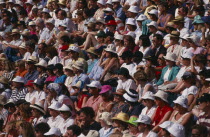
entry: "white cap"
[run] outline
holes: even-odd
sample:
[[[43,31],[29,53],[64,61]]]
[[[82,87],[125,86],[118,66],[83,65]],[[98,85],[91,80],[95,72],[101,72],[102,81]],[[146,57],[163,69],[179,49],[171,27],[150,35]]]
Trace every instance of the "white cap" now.
[[[139,8],[136,6],[129,6],[131,7],[127,10],[130,12],[135,13],[139,13]]]
[[[33,1],[31,0],[26,0],[28,1],[24,4],[29,4],[33,5]]]
[[[102,5],[106,5],[106,4],[105,0],[99,0],[96,2]]]
[[[189,52],[182,53],[184,54],[180,57],[190,59],[195,55],[193,53],[188,51]]]
[[[44,8],[43,5],[39,5],[38,8],[39,10]]]
[[[168,99],[168,94],[166,92],[159,90],[154,96],[159,98],[166,102],[168,102],[167,97]]]
[[[63,27],[67,28],[67,24],[65,22],[61,22],[60,21],[59,26],[63,26]]]
[[[68,50],[66,51],[74,51],[78,53],[80,52],[80,51],[79,47],[75,46],[70,46]]]
[[[142,99],[146,99],[155,100],[154,95],[151,91],[147,91],[143,96]]]
[[[114,38],[118,40],[123,40],[123,35],[119,34],[115,34]]]
[[[188,102],[187,98],[183,97],[184,96],[180,96],[174,101],[172,101],[176,104],[178,104],[185,108],[188,108]]]
[[[102,11],[106,12],[113,12],[113,10],[111,8],[108,7]]]
[[[106,4],[108,4],[112,5],[112,0],[107,0]]]
[[[50,10],[46,8],[43,8],[42,12],[49,13],[50,13]]]
[[[172,53],[173,52],[169,52],[165,55],[167,56],[163,56],[164,59],[171,61],[176,62],[177,57],[176,54]]]
[[[112,3],[116,2],[120,2],[120,0],[112,0]]]
[[[168,127],[168,132],[175,137],[185,137],[185,130],[184,126],[180,125],[182,124],[174,123],[169,129]]]
[[[107,125],[112,125],[111,114],[112,113],[106,112],[101,112],[103,113],[99,116],[99,120],[104,120],[102,121],[106,122]]]
[[[15,3],[15,0],[9,0],[6,2],[11,3]]]
[[[45,24],[50,23],[54,25],[55,24],[55,20],[52,18],[48,19],[45,23]]]
[[[37,66],[41,66],[46,68],[48,64],[44,59],[42,59],[38,62],[40,63],[34,64]]]
[[[126,22],[126,25],[136,25],[135,21],[136,20],[132,18],[128,18]]]
[[[64,67],[62,68],[65,69],[73,70],[72,65],[73,64],[69,64]]]
[[[51,127],[53,128],[49,128],[51,129],[43,135],[47,136],[54,135],[59,136],[63,135],[62,134],[59,128]]]
[[[106,49],[103,50],[110,52],[115,53],[116,53],[116,48],[114,44],[109,44]]]
[[[139,115],[139,118],[135,121],[133,122],[137,123],[141,123],[145,124],[150,125],[151,123],[152,122],[150,117],[146,115]]]
[[[17,76],[12,80],[13,82],[24,83],[24,78],[20,76]]]
[[[157,16],[158,18],[158,10],[154,9],[151,10],[147,13],[149,14],[153,14]]]
[[[157,22],[153,21],[151,21],[151,22],[146,25],[149,26],[154,26],[156,29],[158,26]]]
[[[129,31],[126,35],[131,36],[134,40],[136,36],[135,32],[133,32]]]
[[[160,128],[164,128],[164,129],[168,130],[168,128],[170,128],[174,123],[171,121],[166,121],[159,125]]]
[[[100,89],[101,87],[101,83],[98,81],[93,81],[89,84],[86,85],[89,87],[94,87]]]
[[[190,35],[189,34],[185,34],[185,35],[181,37],[180,35],[180,37],[181,39],[188,40],[188,39]]]
[[[17,0],[15,4],[18,5],[23,6],[23,2],[19,0],[18,1]]]
[[[71,113],[71,109],[65,104],[64,104],[61,106],[62,107],[57,110],[61,111],[70,111]]]
[[[55,101],[47,108],[52,109],[58,111],[59,111],[60,106],[61,108],[61,103],[60,103],[56,101]]]
[[[138,16],[140,17],[137,18],[137,21],[142,21],[148,19],[146,15],[142,14]]]

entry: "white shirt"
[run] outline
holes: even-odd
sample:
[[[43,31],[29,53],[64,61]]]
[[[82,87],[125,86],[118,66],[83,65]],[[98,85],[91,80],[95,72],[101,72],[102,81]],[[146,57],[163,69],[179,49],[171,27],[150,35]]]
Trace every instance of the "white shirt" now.
[[[123,67],[128,69],[130,76],[132,76],[132,71],[135,66],[135,65],[136,64],[132,63],[128,65],[125,63],[123,63],[121,67],[122,68]]]
[[[68,18],[63,19],[65,20],[55,19],[55,27],[58,28],[58,26],[62,23],[66,24],[67,26],[67,31],[68,29],[70,33],[71,32],[75,30],[76,30],[76,28],[73,22],[71,22],[73,21]]]
[[[30,52],[26,52],[24,55],[23,60],[27,60],[31,57],[29,56],[33,56],[37,57],[38,55],[35,51],[31,54]]]
[[[168,78],[171,71],[172,70],[168,68],[168,69],[165,74],[163,78],[165,83],[167,80],[168,82]]]
[[[59,114],[57,117],[53,118],[54,117],[49,117],[47,122],[51,129],[53,127],[60,128],[59,125],[61,125],[64,120]]]
[[[147,112],[148,108],[149,107],[146,107],[142,110],[141,115],[146,115],[150,117],[151,118],[156,111],[156,108],[158,107],[154,106]]]
[[[181,95],[186,98],[190,95],[193,94],[191,95],[196,95],[198,91],[198,88],[196,86],[192,86],[188,88],[187,88],[182,91]]]
[[[28,92],[25,97],[25,100],[28,102],[32,103],[32,102],[35,97],[35,93],[37,92],[33,91],[32,93]]]
[[[149,55],[149,53],[151,49],[151,47],[147,47],[144,51],[143,47],[144,48],[142,45],[139,50],[141,52],[142,52],[144,57],[150,56]]]
[[[58,56],[54,56],[53,58],[48,61],[48,65],[52,64],[56,65],[54,64],[60,63],[60,58]]]
[[[44,123],[48,122],[47,121],[47,119],[46,119],[42,116],[38,118],[34,118],[32,124],[34,126],[38,124],[43,122]]]
[[[39,39],[38,43],[42,43],[43,42],[47,43],[49,39],[53,36],[53,34],[57,33],[57,29],[56,28],[52,28],[54,29],[50,31],[47,27],[40,35],[40,39]]]
[[[177,81],[180,81],[181,79],[181,78],[185,72],[191,70],[191,66],[186,67],[185,65],[183,68],[182,66],[178,73],[176,77]]]
[[[70,118],[69,118],[66,120],[62,119],[64,120],[60,123],[61,125],[59,127],[62,134],[64,134],[66,132],[68,127],[74,124],[74,119]]]
[[[146,137],[157,137],[159,136],[155,133],[156,132],[150,131]],[[143,133],[141,133],[137,136],[139,137],[143,137]]]
[[[11,45],[18,46],[18,47],[22,44],[22,40],[20,39],[16,40],[12,40],[10,43]]]
[[[43,91],[39,91],[41,92],[36,91],[35,94],[35,103],[37,103],[41,101],[46,99],[46,93]]]
[[[121,89],[125,89],[123,90],[129,89],[127,90],[131,89],[136,90],[137,86],[133,80],[131,79],[129,79],[125,81],[119,80],[118,79],[118,84],[116,90]]]

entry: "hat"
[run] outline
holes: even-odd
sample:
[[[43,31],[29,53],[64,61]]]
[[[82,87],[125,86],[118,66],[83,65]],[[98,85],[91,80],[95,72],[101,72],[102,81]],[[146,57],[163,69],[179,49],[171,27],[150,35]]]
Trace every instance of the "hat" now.
[[[113,12],[113,10],[111,8],[108,7],[102,11],[106,12]]]
[[[20,33],[18,29],[12,29],[12,35],[15,34],[19,34]]]
[[[59,0],[58,4],[62,5],[66,5],[66,0]]]
[[[24,29],[22,33],[21,31],[21,35],[25,36],[29,36],[30,35],[30,31],[26,29]],[[23,43],[25,43],[24,41]]]
[[[119,57],[124,58],[132,58],[133,57],[133,53],[129,50],[124,52],[123,52],[121,56]]]
[[[24,3],[27,4],[33,5],[33,1],[31,0],[26,0],[28,1]]]
[[[47,108],[52,109],[58,111],[59,111],[60,107],[61,107],[61,103],[60,103],[56,101],[55,101]]]
[[[153,9],[149,11],[148,14],[152,14],[157,16],[158,18],[158,10],[157,9]]]
[[[129,72],[127,68],[122,67],[118,70],[117,74],[120,75],[129,76]]]
[[[40,62],[34,65],[39,66],[46,68],[47,68],[47,62],[43,59],[42,59],[39,61]]]
[[[47,89],[51,90],[49,91],[54,91],[58,94],[59,94],[62,88],[61,87],[58,83],[50,83],[47,87]]]
[[[96,35],[97,37],[101,37],[105,38],[106,37],[106,33],[103,31],[99,31]]]
[[[168,132],[168,128],[170,128],[174,123],[171,121],[167,121],[163,122],[163,123],[159,125],[159,127],[167,130]]]
[[[11,3],[15,3],[15,0],[9,0],[6,2]]]
[[[210,16],[205,16],[203,17],[202,18],[202,19],[204,22],[209,24],[210,22]]]
[[[167,55],[162,57],[166,60],[167,60],[171,61],[176,62],[177,57],[176,54],[172,53],[173,52],[169,52],[166,54]]]
[[[175,101],[172,101],[176,104],[179,104],[180,105],[184,108],[188,108],[188,99],[183,96],[179,96]]]
[[[38,102],[32,105],[30,105],[30,107],[38,110],[45,114],[44,107],[44,105],[42,103]]]
[[[31,80],[28,80],[26,84],[24,85],[26,86],[33,87],[33,82],[35,81]]]
[[[186,34],[182,36],[179,37],[184,40],[188,40],[188,39],[190,35],[188,34]]]
[[[69,47],[67,51],[73,51],[79,53],[80,51],[79,47],[75,46],[69,46]]]
[[[200,39],[200,37],[196,35],[191,35],[191,36],[187,38],[187,39],[191,40],[194,44],[199,45]]]
[[[153,21],[152,21],[146,25],[149,27],[150,26],[154,26],[156,29],[158,26],[157,22]]]
[[[131,18],[128,18],[126,22],[126,25],[132,25],[136,26],[135,19]]]
[[[43,8],[42,12],[46,13],[50,13],[50,10],[46,8]]]
[[[148,19],[146,15],[142,14],[137,18],[137,21],[143,21],[147,19]]]
[[[71,109],[65,104],[64,104],[60,107],[62,108],[57,109],[60,111],[64,111],[64,112],[68,111],[71,112]]]
[[[99,132],[95,130],[89,130],[88,135],[87,133],[86,137],[99,137]]]
[[[102,5],[106,5],[106,4],[105,0],[99,0],[96,2]]]
[[[59,48],[61,51],[65,51],[68,50],[69,46],[70,45],[63,45]]]
[[[191,72],[187,71],[186,70],[182,76],[182,79],[185,80],[191,78],[195,78],[195,75]]]
[[[122,90],[117,90],[117,91],[112,94],[114,94],[118,95],[123,96],[124,93],[125,95],[126,91],[127,90],[120,89]]]
[[[182,16],[176,16],[174,20],[171,21],[173,22],[184,22],[184,17]]]
[[[168,36],[170,37],[179,38],[180,34],[180,32],[176,31],[172,31],[170,35]]]
[[[116,53],[116,48],[114,44],[109,44],[106,49],[103,49],[108,52]]]
[[[154,96],[159,98],[164,101],[168,103],[167,97],[168,99],[168,94],[166,92],[159,90]]]
[[[130,12],[135,13],[139,13],[139,8],[136,6],[129,6],[131,7],[127,10]]]
[[[105,21],[105,19],[103,18],[98,18],[96,21],[96,23],[99,23],[106,24]]]
[[[123,95],[124,99],[130,102],[137,102],[138,100],[138,94],[135,90],[131,89],[128,89],[130,90],[126,90],[128,91]]]
[[[30,56],[29,59],[28,59],[25,61],[30,62],[34,64],[38,63],[38,58],[34,56]]]
[[[98,55],[96,52],[96,51],[95,47],[91,47],[85,51],[88,53],[92,53],[90,54]]]
[[[170,127],[168,128],[168,132],[175,137],[185,137],[185,130],[184,126],[180,125],[182,124],[175,123]]]
[[[109,85],[103,85],[101,88],[101,92],[100,90],[99,94],[102,94],[112,90],[112,87]]]
[[[112,0],[112,3],[115,3],[116,1],[116,3],[121,1],[119,0]]]
[[[151,121],[152,122],[150,117],[146,115],[139,115],[139,118],[135,121],[133,122],[146,124],[148,125],[151,125]]]
[[[203,93],[201,97],[200,98],[199,97],[197,101],[201,103],[204,102],[210,102],[210,94],[206,93]]]
[[[154,95],[151,91],[148,91],[140,98],[143,99],[155,100]]]
[[[8,107],[15,107],[15,103],[13,99],[9,99],[7,103],[5,105],[4,103],[4,108],[8,109]]]
[[[72,66],[72,67],[77,69],[80,70],[84,70],[84,68],[83,64],[84,66],[83,62],[79,61],[76,61]]]
[[[17,1],[16,1],[15,5],[23,6],[23,2],[19,0]]]
[[[183,53],[182,57],[181,55],[182,58],[190,59],[195,55],[193,53],[188,51],[188,52]]]
[[[12,80],[13,82],[24,83],[24,78],[19,76],[17,76]]]
[[[166,27],[169,27],[174,28],[174,22],[168,22],[166,25]]]
[[[67,24],[64,22],[60,22],[59,25],[60,26],[67,28]]]
[[[101,89],[101,83],[98,81],[93,81],[89,84],[86,85],[89,87],[94,87],[100,89]]]
[[[107,0],[106,4],[108,4],[112,5],[112,0]]]
[[[54,68],[54,64],[49,64],[51,65],[48,65],[46,69],[49,70],[53,70]]]
[[[109,20],[106,25],[112,25],[117,26],[117,24],[115,20]]]
[[[35,26],[37,24],[33,21],[30,21],[29,24],[29,26]]]
[[[49,23],[47,24],[53,24],[54,25],[55,24],[55,20],[52,18],[48,19],[45,23],[45,24]]]
[[[129,118],[128,114],[121,112],[117,114],[116,115],[116,116],[111,119],[113,120],[117,120],[121,121],[126,122],[130,119]]]
[[[0,78],[0,83],[4,84],[8,84],[9,83],[9,79],[6,78],[2,76]]]
[[[128,121],[129,124],[136,126],[138,125],[135,121],[139,118],[132,116],[131,116],[129,120]]]
[[[40,85],[40,86],[44,84],[44,80],[40,79],[42,78],[38,78],[33,81],[35,82],[32,82],[33,84]]]
[[[72,85],[72,88],[81,88],[82,82],[80,81],[79,80],[76,84]]]
[[[123,35],[119,34],[115,34],[114,38],[118,40],[123,40]]]
[[[44,8],[43,5],[39,5],[38,8],[40,10]]]
[[[102,112],[100,116],[99,115],[99,120],[104,120],[102,121],[106,122],[107,125],[112,125],[111,117],[111,113],[107,112]]]
[[[57,136],[61,136],[62,134],[59,128],[53,127],[51,127],[49,131],[43,134],[46,136],[55,135]]]
[[[204,22],[201,18],[201,17],[202,16],[198,15],[194,17],[194,22],[193,20],[192,24],[203,24]]]
[[[72,64],[69,64],[64,67],[62,68],[64,69],[68,69],[73,71]]]

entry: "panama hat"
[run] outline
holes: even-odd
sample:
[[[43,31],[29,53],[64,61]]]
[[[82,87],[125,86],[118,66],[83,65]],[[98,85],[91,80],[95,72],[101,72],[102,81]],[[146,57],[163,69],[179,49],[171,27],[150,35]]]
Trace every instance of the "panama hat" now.
[[[112,125],[111,117],[111,113],[107,112],[103,112],[99,117],[99,120],[103,120],[107,125]]]
[[[79,69],[77,70],[82,70],[83,71],[84,70],[84,66],[83,62],[79,61],[77,61],[71,66],[74,68]]]
[[[59,111],[68,112],[66,111],[71,112],[71,109],[65,104],[64,103],[61,107],[61,108],[58,109]]]
[[[48,65],[46,61],[43,59],[39,61],[40,62],[34,65],[39,66],[46,68],[47,68],[47,64]]]
[[[38,110],[44,114],[45,114],[44,107],[44,105],[42,103],[38,102],[32,105],[30,105],[30,107]]]
[[[172,31],[170,35],[168,36],[170,37],[179,38],[180,34],[180,32],[176,31]]]
[[[167,60],[171,61],[176,62],[177,57],[176,54],[172,53],[173,52],[169,52],[166,54],[167,55],[162,57],[166,60]]]
[[[168,94],[166,92],[159,90],[154,96],[159,98],[164,101],[168,103],[167,97],[168,99]]]
[[[154,95],[151,91],[147,91],[142,97],[142,99],[144,99],[155,100]]]
[[[112,120],[117,120],[121,121],[126,122],[130,119],[129,118],[128,114],[122,112],[118,113],[114,118],[113,116]]]
[[[38,63],[38,58],[35,56],[30,56],[26,61],[26,62],[30,62],[34,64]]]

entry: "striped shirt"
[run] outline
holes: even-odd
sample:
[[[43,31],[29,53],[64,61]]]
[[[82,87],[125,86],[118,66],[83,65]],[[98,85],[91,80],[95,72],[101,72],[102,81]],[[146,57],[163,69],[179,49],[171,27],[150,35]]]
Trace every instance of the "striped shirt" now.
[[[28,92],[26,88],[23,88],[18,91],[17,89],[12,90],[12,94],[10,98],[11,99],[12,99],[16,102],[19,100],[24,100],[27,93]]]
[[[200,114],[197,121],[197,124],[202,125],[207,127],[209,134],[210,132],[210,115],[206,115],[204,111],[203,113]]]

